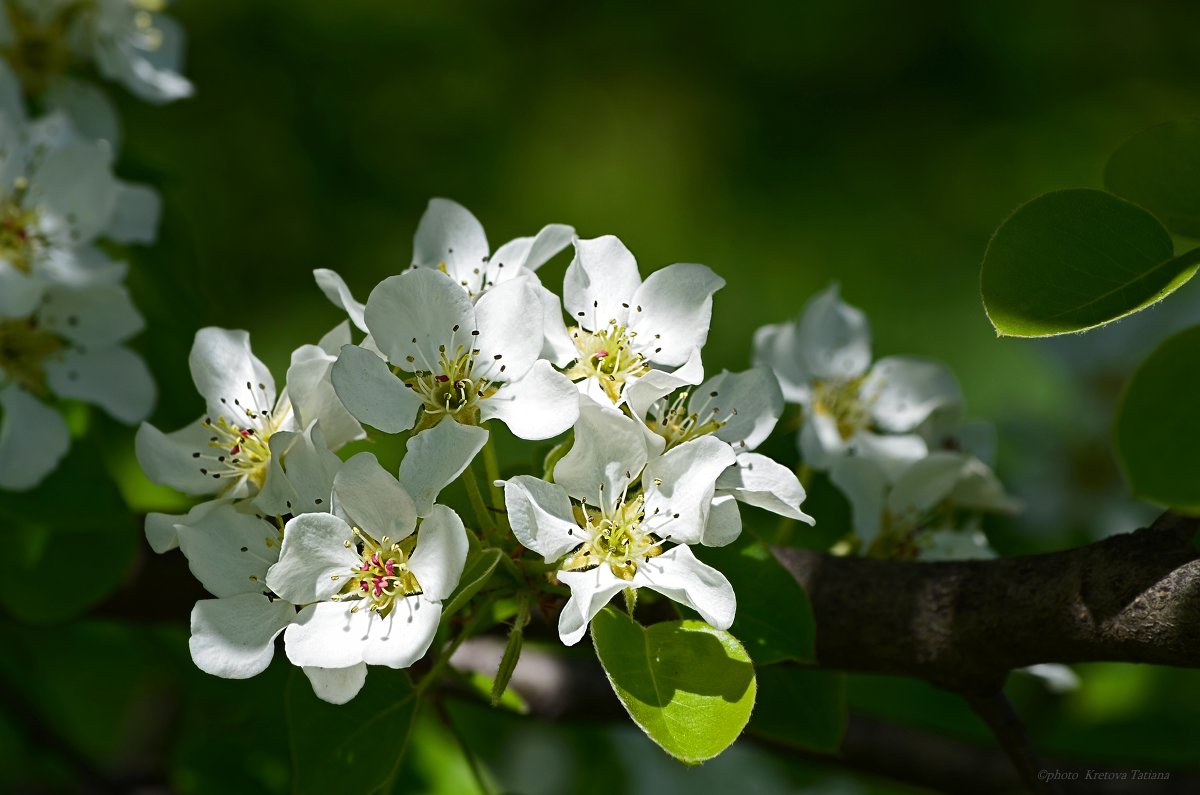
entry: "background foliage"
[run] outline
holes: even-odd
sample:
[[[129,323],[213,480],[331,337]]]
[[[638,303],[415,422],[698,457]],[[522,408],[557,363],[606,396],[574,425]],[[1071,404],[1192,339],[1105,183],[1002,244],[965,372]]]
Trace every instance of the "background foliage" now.
[[[1042,341],[998,340],[979,307],[979,262],[997,222],[1027,198],[1057,188],[1101,186],[1107,156],[1139,129],[1197,113],[1200,9],[1188,3],[1020,2],[999,5],[874,3],[695,5],[600,2],[577,8],[533,4],[393,3],[376,0],[187,0],[172,10],[190,33],[188,73],[199,89],[192,100],[157,109],[117,96],[127,133],[120,173],[161,188],[167,213],[159,244],[135,255],[129,284],[149,324],[139,343],[161,384],[155,424],[177,428],[200,408],[185,366],[192,335],[203,324],[249,329],[258,354],[280,375],[291,349],[320,335],[341,318],[311,282],[311,268],[336,267],[359,293],[408,264],[415,224],[429,196],[450,196],[473,210],[496,242],[532,232],[545,220],[572,223],[583,236],[619,233],[646,271],[676,261],[703,261],[729,280],[717,297],[705,362],[711,370],[746,367],[754,327],[787,318],[831,279],[872,319],[878,354],[913,353],[945,360],[962,380],[972,414],[998,423],[1001,477],[1026,504],[1024,516],[988,527],[993,546],[1005,553],[1058,549],[1138,526],[1153,510],[1124,499],[1107,430],[1124,379],[1155,344],[1200,314],[1200,290],[1192,283],[1168,303],[1087,336]],[[252,682],[221,681],[196,671],[188,658],[186,616],[196,589],[174,553],[173,568],[144,550],[138,514],[180,506],[139,474],[128,434],[98,415],[79,414],[75,429],[86,437],[63,468],[34,494],[0,496],[10,567],[0,591],[0,789],[70,790],[88,768],[125,781],[165,783],[178,792],[286,792],[292,785],[285,707],[289,670],[281,660]],[[889,784],[770,754],[746,741],[699,769],[673,763],[628,723],[551,725],[462,702],[450,711],[505,790],[527,793],[709,791],[898,791]],[[1095,664],[1081,668],[1083,688],[1061,697],[1019,679],[1009,689],[1047,756],[1177,770],[1196,765],[1189,718],[1200,708],[1200,673]],[[982,743],[987,731],[957,699],[912,681],[850,676],[844,686],[852,711]],[[406,792],[469,792],[475,786],[459,747],[433,713],[421,713],[401,778]],[[818,518],[813,547],[842,532],[846,506],[819,482],[806,508]],[[394,466],[400,447],[374,446],[384,464]],[[561,278],[565,258],[542,272],[548,284]],[[13,707],[13,692],[26,693],[32,716]],[[787,731],[787,718],[768,714],[769,730]],[[101,467],[118,477],[119,490],[95,475]],[[786,438],[772,453],[794,460]]]

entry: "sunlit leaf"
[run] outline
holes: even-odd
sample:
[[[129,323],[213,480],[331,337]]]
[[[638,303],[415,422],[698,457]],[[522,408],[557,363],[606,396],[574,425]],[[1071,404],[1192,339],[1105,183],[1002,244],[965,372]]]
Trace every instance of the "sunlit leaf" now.
[[[684,763],[695,764],[717,756],[739,737],[753,710],[756,689],[754,669],[748,654],[736,638],[701,621],[673,621],[644,628],[624,614],[607,607],[592,620],[591,631],[597,654],[616,693],[634,721],[656,744]]]
[[[1074,189],[1047,193],[1018,208],[994,234],[984,258],[981,277],[982,296],[988,316],[1000,336],[1039,337],[1087,330],[1135,312],[1161,300],[1192,277],[1200,264],[1200,249],[1176,257],[1169,233],[1153,216],[1134,204],[1099,190]]]

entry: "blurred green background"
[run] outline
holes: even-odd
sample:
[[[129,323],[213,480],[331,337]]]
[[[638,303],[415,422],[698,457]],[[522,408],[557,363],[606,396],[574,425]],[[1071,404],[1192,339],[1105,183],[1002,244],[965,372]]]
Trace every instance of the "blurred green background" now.
[[[877,354],[912,353],[944,360],[959,374],[972,415],[998,424],[1001,476],[1026,503],[1025,516],[988,527],[994,546],[1007,553],[1057,549],[1136,527],[1155,512],[1126,500],[1107,443],[1112,404],[1137,360],[1171,329],[1200,315],[1200,292],[1190,288],[1138,317],[1089,336],[1050,343],[995,339],[978,298],[978,267],[991,232],[1018,203],[1055,187],[1098,186],[1105,158],[1126,137],[1155,123],[1198,114],[1200,5],[1185,2],[835,3],[404,3],[382,0],[185,0],[171,9],[189,33],[187,73],[197,85],[196,98],[164,108],[145,106],[110,86],[126,128],[121,176],[158,185],[166,207],[160,243],[131,253],[131,289],[149,324],[139,343],[160,383],[155,425],[173,430],[201,410],[185,364],[193,333],[205,324],[249,329],[256,351],[281,379],[289,352],[343,319],[312,283],[312,268],[336,268],[363,301],[375,282],[408,266],[416,223],[430,196],[453,197],[481,218],[493,246],[552,222],[572,223],[583,237],[617,233],[647,271],[677,261],[706,263],[728,280],[716,300],[705,365],[711,370],[746,368],[755,327],[795,316],[809,296],[832,281],[872,318]],[[196,672],[186,654],[187,608],[198,592],[178,560],[149,559],[136,514],[185,505],[139,477],[128,431],[95,415],[65,469],[35,493],[0,499],[0,514],[16,542],[11,581],[1,586],[3,691],[26,693],[36,716],[0,709],[0,791],[72,791],[81,769],[177,792],[285,792],[290,774],[282,701],[289,670],[282,659],[253,682],[225,682]],[[742,744],[697,771],[672,763],[631,726],[552,725],[464,707],[468,735],[493,738],[484,756],[506,789],[522,792],[894,792],[891,784]],[[1013,686],[1035,741],[1047,755],[1110,765],[1195,769],[1200,676],[1187,672],[1097,664],[1082,668],[1083,689],[1056,697],[1027,682]],[[957,700],[912,682],[855,676],[848,690],[854,712],[985,744],[987,733]],[[431,721],[423,725],[403,777],[405,792],[469,793],[474,786],[457,746]],[[814,494],[827,533],[844,530],[844,504]],[[102,604],[87,616],[56,598],[62,589]],[[561,286],[565,254],[541,272],[549,287]],[[135,624],[108,619],[136,603],[148,618]],[[102,468],[118,476],[119,494],[97,474]],[[772,450],[795,456],[785,437]]]

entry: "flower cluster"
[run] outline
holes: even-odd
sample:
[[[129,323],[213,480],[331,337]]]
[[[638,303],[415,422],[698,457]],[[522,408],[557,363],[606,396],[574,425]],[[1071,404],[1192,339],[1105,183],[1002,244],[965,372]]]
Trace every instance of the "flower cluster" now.
[[[720,278],[703,265],[671,265],[642,280],[634,257],[615,236],[581,241],[570,226],[553,225],[490,250],[482,226],[465,208],[447,200],[433,200],[418,227],[411,267],[384,280],[360,303],[338,273],[316,270],[317,285],[348,318],[316,344],[296,349],[282,387],[252,353],[247,332],[208,328],[199,331],[188,363],[205,408],[198,420],[170,434],[144,423],[136,436],[139,460],[151,479],[205,499],[183,516],[150,515],[145,530],[155,551],[179,548],[212,598],[197,603],[192,615],[191,652],[199,668],[232,679],[256,675],[268,665],[281,632],[288,660],[303,669],[320,697],[340,704],[360,691],[370,664],[407,668],[429,651],[472,547],[498,547],[505,553],[518,588],[537,587],[539,604],[561,603],[558,629],[565,644],[579,641],[594,615],[616,594],[644,588],[681,603],[723,630],[735,619],[735,597],[728,579],[692,554],[693,545],[725,546],[741,534],[740,502],[808,523],[803,488],[791,470],[754,451],[781,417],[785,398],[768,367],[704,378],[701,355]],[[542,473],[499,478],[489,438],[497,423],[522,440],[561,438]],[[408,435],[399,471],[387,472],[369,452],[341,460],[336,451],[369,433]],[[461,477],[472,495],[476,521],[470,531],[454,510],[437,502],[444,487]],[[559,299],[536,275],[541,266],[568,247],[574,250]],[[474,461],[484,450],[493,502],[488,506],[476,483]]]
[[[863,312],[841,301],[836,285],[813,298],[794,322],[761,327],[755,334],[755,360],[774,370],[786,399],[802,408],[799,447],[804,464],[813,471],[824,472],[850,499],[859,549],[872,556],[933,559],[987,557],[994,555],[976,524],[984,513],[1011,513],[1018,508],[989,468],[993,444],[988,426],[962,422],[963,400],[957,380],[943,365],[922,358],[892,356],[872,362],[870,328]]]

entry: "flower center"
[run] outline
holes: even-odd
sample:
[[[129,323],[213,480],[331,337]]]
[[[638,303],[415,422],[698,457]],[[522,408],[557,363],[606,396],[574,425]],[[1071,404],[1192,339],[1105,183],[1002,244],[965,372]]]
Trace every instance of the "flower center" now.
[[[473,377],[473,369],[480,350],[459,345],[452,356],[444,345],[439,348],[439,357],[436,364],[426,364],[426,369],[411,371],[412,375],[405,380],[405,385],[419,394],[423,401],[423,414],[417,426],[417,432],[433,426],[443,418],[448,416],[463,424],[474,424],[478,417],[478,402],[495,394],[498,388],[486,377]],[[407,360],[409,367],[416,364],[415,357],[409,356]],[[502,373],[506,366],[501,366]]]
[[[361,557],[361,563],[350,570],[347,582],[341,592],[331,597],[335,601],[349,600],[367,603],[368,609],[386,617],[398,602],[409,596],[421,594],[423,590],[408,564],[410,555],[415,544],[415,537],[411,536],[403,541],[393,543],[386,535],[378,542],[357,527],[351,530],[358,541],[358,551]],[[357,604],[351,609],[356,613],[363,605]],[[346,575],[333,575],[333,580],[340,580]],[[353,542],[345,541],[346,547],[351,548]]]
[[[737,408],[732,409],[723,415],[719,405],[713,405],[719,393],[712,390],[703,405],[696,411],[689,411],[689,402],[690,390],[683,390],[670,402],[664,399],[657,402],[651,407],[646,422],[649,429],[666,440],[664,452],[686,442],[715,432],[728,423],[731,417],[737,415]]]
[[[595,514],[582,504],[576,510],[576,518],[587,539],[564,560],[561,569],[569,571],[588,570],[600,565],[607,565],[615,576],[626,581],[631,581],[641,563],[662,553],[662,546],[669,538],[669,534],[660,538],[650,531],[644,513],[644,497],[640,495],[632,501],[619,503],[612,511]]]
[[[38,230],[38,212],[36,208],[26,208],[21,204],[28,187],[27,179],[21,178],[16,181],[14,192],[0,203],[0,257],[17,269],[27,274],[31,272],[39,248],[47,244],[45,237]]]
[[[30,319],[0,320],[0,368],[7,377],[34,394],[42,394],[46,391],[45,361],[62,350],[64,345],[60,338],[48,331],[38,328],[36,322]]]
[[[843,440],[847,440],[871,425],[870,407],[862,398],[860,390],[865,376],[860,376],[856,378],[842,381],[817,382],[813,383],[813,411],[833,419],[839,433]]]
[[[216,418],[206,417],[201,423],[211,434],[208,444],[209,451],[194,451],[192,457],[204,463],[199,472],[216,480],[227,479],[231,481],[229,488],[244,479],[261,489],[265,480],[270,456],[269,440],[287,415],[285,411],[275,416],[269,406],[265,384],[259,383],[256,390],[248,381],[246,387],[254,400],[254,407],[243,406],[238,398],[234,400],[234,411],[245,417],[245,424],[233,422],[223,415]],[[223,397],[220,401],[228,405]]]
[[[628,379],[645,374],[651,369],[642,355],[633,350],[633,340],[637,335],[613,320],[602,331],[590,332],[579,327],[573,327],[570,332],[580,356],[565,373],[573,381],[596,378],[614,403],[619,399],[624,384]]]

